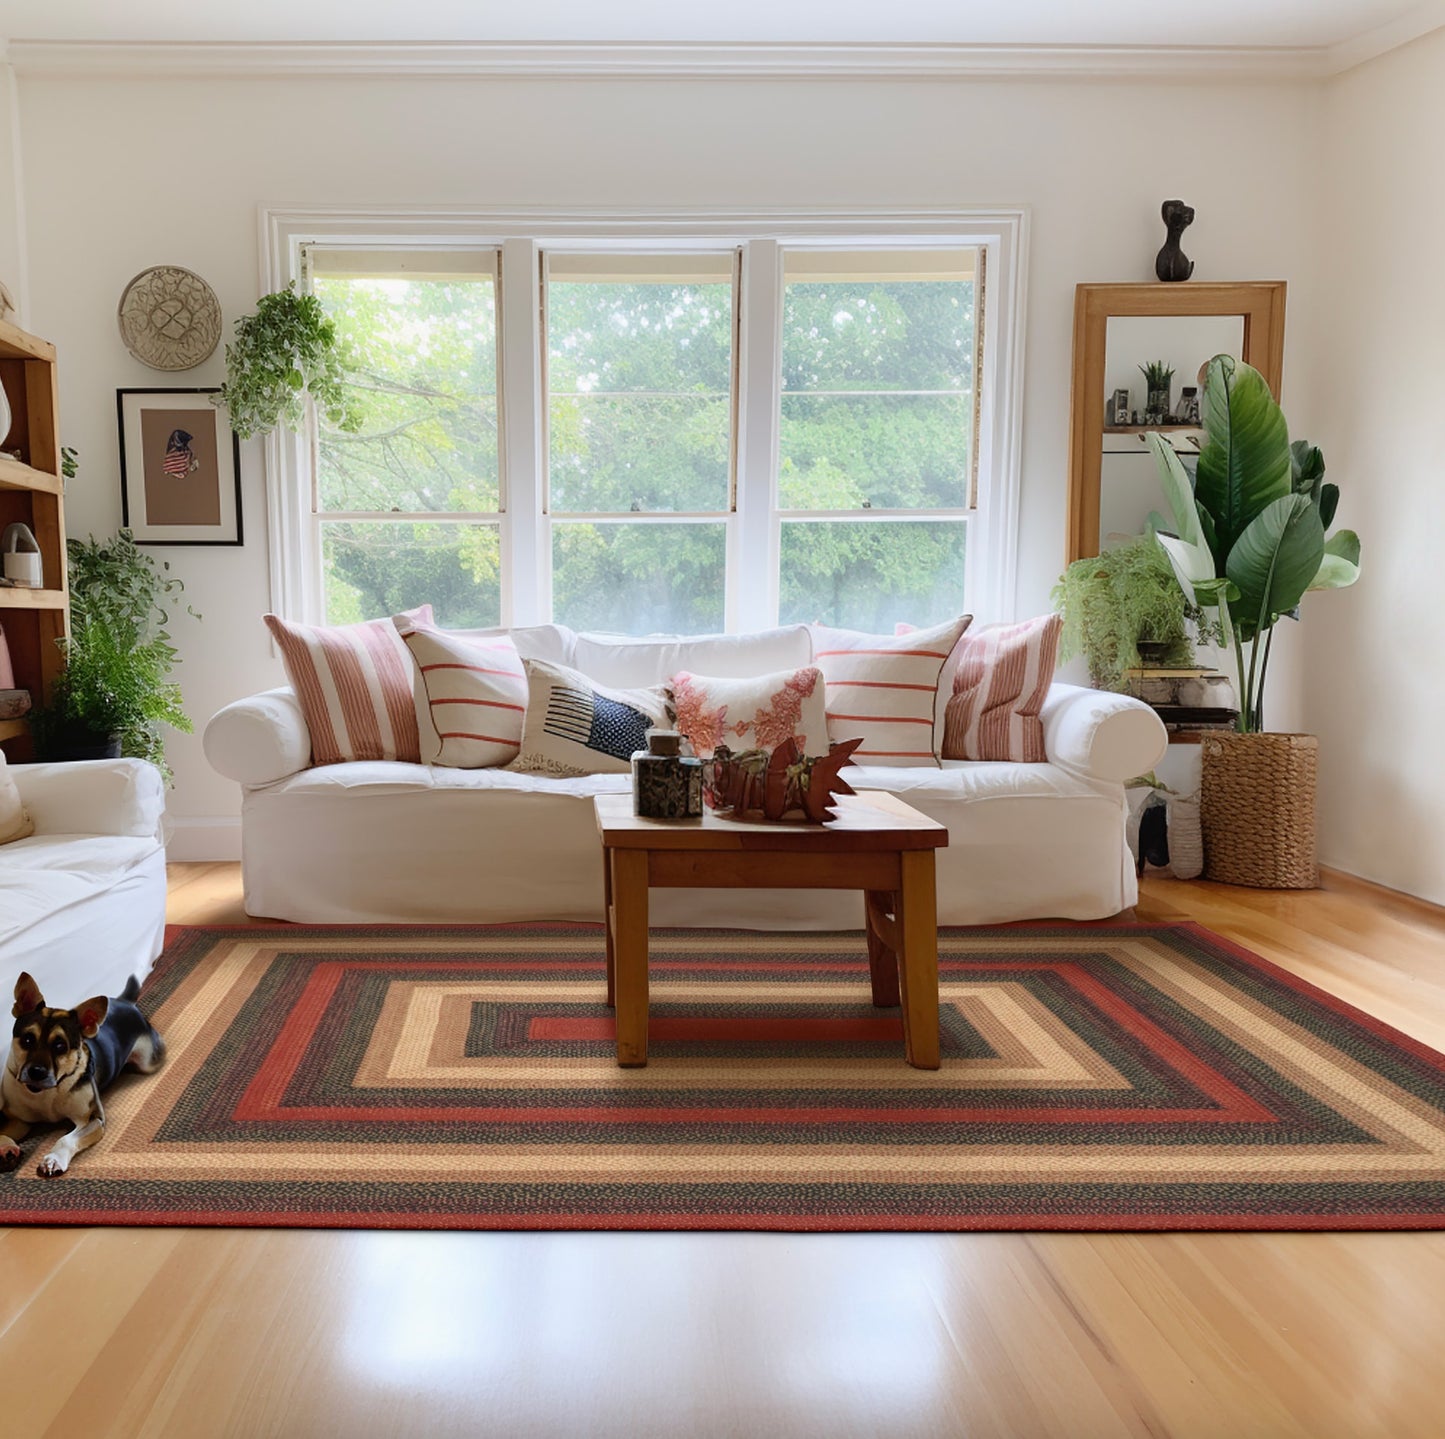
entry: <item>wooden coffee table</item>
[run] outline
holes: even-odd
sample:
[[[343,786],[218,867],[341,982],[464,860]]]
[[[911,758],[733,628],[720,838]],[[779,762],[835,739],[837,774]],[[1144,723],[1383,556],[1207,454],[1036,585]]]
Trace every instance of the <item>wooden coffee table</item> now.
[[[630,793],[594,796],[595,813],[604,848],[608,1005],[615,1007],[618,1065],[645,1066],[648,1055],[648,887],[854,889],[864,891],[873,1004],[882,1008],[901,1005],[907,1061],[921,1070],[940,1067],[934,850],[948,843],[947,829],[889,793],[868,792],[839,799],[837,817],[826,826],[735,820],[708,811],[700,822],[636,818]]]

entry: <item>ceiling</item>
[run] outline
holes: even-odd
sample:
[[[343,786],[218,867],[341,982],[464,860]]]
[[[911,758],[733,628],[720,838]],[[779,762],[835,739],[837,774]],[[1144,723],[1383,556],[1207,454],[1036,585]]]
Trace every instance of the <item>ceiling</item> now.
[[[1211,0],[1207,7],[1178,0],[893,0],[610,0],[362,0],[0,0],[0,39],[15,41],[124,42],[521,42],[586,43],[705,42],[827,44],[863,43],[1050,46],[1281,47],[1323,49],[1350,46],[1380,31],[1418,34],[1445,23],[1445,4],[1405,0]]]

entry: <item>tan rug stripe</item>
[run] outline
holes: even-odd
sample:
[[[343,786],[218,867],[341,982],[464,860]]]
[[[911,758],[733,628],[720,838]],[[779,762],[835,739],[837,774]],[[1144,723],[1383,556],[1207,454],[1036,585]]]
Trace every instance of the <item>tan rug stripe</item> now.
[[[1418,1144],[1422,1152],[1435,1153],[1445,1146],[1445,1122],[1438,1112],[1381,1076],[1365,1069],[1342,1052],[1179,955],[1144,954],[1138,945],[1120,961],[1243,1046],[1267,1057],[1274,1069],[1319,1100],[1380,1138],[1392,1133],[1398,1141]]]

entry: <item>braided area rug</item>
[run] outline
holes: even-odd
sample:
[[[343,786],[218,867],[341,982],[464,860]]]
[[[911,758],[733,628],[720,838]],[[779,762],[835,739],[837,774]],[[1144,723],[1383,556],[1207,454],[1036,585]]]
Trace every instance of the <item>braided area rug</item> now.
[[[256,927],[176,929],[140,1000],[170,1044],[167,1062],[155,1076],[126,1075],[107,1096],[107,1134],[57,1181],[35,1175],[45,1137],[27,1139],[22,1167],[0,1177],[0,1223],[319,1226],[486,1229],[1131,1230],[1437,1228],[1445,1218],[1445,1058],[1197,925],[1065,925],[946,931],[940,935],[943,1068],[932,1074],[905,1065],[898,1011],[872,1008],[862,936],[677,930],[652,933],[651,1063],[633,1071],[615,1066],[598,926],[533,925],[497,927]]]

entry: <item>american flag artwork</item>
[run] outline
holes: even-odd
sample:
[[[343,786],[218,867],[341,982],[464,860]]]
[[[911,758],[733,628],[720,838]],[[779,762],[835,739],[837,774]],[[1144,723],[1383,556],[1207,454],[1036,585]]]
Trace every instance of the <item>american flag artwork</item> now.
[[[199,467],[199,461],[191,450],[192,435],[183,429],[177,428],[172,431],[167,441],[162,467],[165,474],[178,478],[183,478]]]

